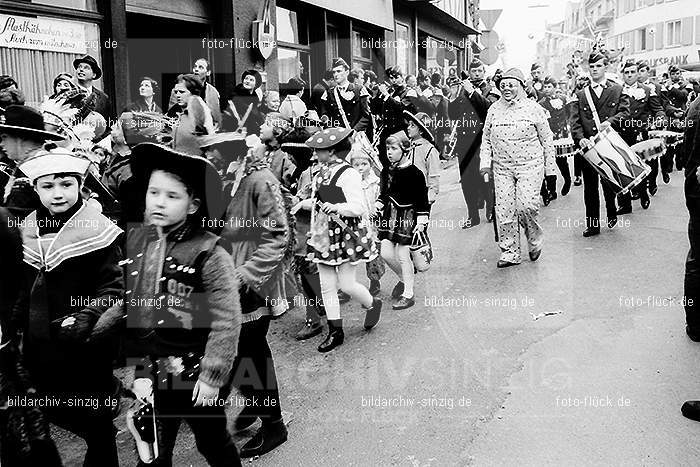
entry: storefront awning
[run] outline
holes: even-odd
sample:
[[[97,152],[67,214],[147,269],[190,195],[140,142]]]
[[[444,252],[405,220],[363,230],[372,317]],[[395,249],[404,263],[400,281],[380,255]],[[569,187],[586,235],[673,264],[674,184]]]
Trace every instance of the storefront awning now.
[[[419,27],[420,27],[421,17],[425,17],[430,18],[432,22],[443,24],[447,28],[452,30],[462,36],[481,34],[477,30],[469,26],[448,13],[427,1],[413,1],[409,0],[409,3],[414,6],[418,14]]]
[[[390,30],[394,31],[394,21],[392,0],[353,0],[349,1],[329,0],[302,0],[303,2],[356,19]]]

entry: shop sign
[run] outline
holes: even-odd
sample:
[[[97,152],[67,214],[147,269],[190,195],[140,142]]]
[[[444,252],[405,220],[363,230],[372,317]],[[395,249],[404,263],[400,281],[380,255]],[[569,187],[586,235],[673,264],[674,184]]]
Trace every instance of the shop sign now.
[[[14,15],[0,14],[0,47],[59,52],[75,54],[86,54],[85,28],[83,24],[78,22],[50,19],[41,17],[33,18]]]
[[[266,0],[263,5],[262,18],[254,21],[252,27],[253,29],[252,34],[257,47],[260,53],[265,60],[269,58],[273,51],[276,44],[275,39],[275,28],[271,21],[271,8],[270,1]]]

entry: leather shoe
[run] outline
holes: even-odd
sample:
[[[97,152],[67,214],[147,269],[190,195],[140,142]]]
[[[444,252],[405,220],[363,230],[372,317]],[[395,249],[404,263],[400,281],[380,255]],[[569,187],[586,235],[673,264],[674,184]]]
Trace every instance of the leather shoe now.
[[[574,180],[574,186],[578,186],[582,185],[582,180],[580,176],[576,176]]]
[[[542,248],[539,249],[534,251],[530,251],[529,254],[530,260],[533,261],[533,262],[538,260],[541,255],[542,251]]]
[[[616,216],[610,216],[607,221],[607,225],[609,229],[613,229],[616,225],[618,220]]]
[[[693,328],[689,326],[686,326],[686,333],[690,339],[694,342],[700,342],[700,330]]]
[[[474,218],[476,219],[469,218],[463,223],[462,228],[463,229],[467,229],[473,227],[474,227],[480,224],[480,218]]]
[[[258,416],[247,415],[252,410],[252,406],[245,405],[243,409],[234,420],[233,429],[234,434],[245,431],[255,424],[258,419]]]
[[[328,352],[332,350],[336,347],[340,345],[344,342],[344,334],[342,326],[342,319],[337,320],[329,320],[328,323],[329,330],[328,334],[322,343],[318,346],[317,350],[323,353]]]
[[[664,172],[663,171],[662,176],[664,183],[668,184],[670,181],[670,175],[668,173]]]
[[[655,186],[653,187],[649,187],[649,194],[654,197],[657,192],[658,188]]]
[[[298,331],[295,337],[296,340],[305,340],[315,336],[321,333],[323,329],[323,327],[320,322],[315,322],[311,320],[307,319],[304,326]]]
[[[694,400],[696,401],[687,401],[682,405],[681,410],[682,415],[687,418],[694,421],[700,421],[700,401]]]
[[[397,299],[403,294],[404,290],[404,283],[400,280],[395,286],[392,291],[391,296],[392,298]]]
[[[287,429],[282,419],[275,422],[264,424],[251,439],[242,446],[240,453],[240,458],[249,458],[262,455],[274,449],[283,443],[287,441],[288,434]]]
[[[405,309],[412,307],[415,303],[415,302],[414,298],[408,298],[401,296],[398,301],[392,305],[392,309],[396,310],[400,310]]]
[[[600,228],[592,227],[588,227],[590,228],[585,229],[583,233],[583,237],[589,237],[597,235],[601,234],[600,233]]]
[[[624,206],[626,207],[621,207],[617,210],[616,214],[619,215],[624,215],[632,213],[632,207],[630,206]]]
[[[650,199],[647,197],[645,197],[641,199],[640,203],[643,209],[648,209],[650,205]]]
[[[375,326],[380,320],[382,304],[381,300],[375,297],[372,304],[370,308],[366,309],[366,313],[364,322],[364,326],[365,330],[369,330]]]
[[[512,266],[515,266],[521,263],[515,263],[503,260],[498,260],[497,264],[497,268],[504,268]]]

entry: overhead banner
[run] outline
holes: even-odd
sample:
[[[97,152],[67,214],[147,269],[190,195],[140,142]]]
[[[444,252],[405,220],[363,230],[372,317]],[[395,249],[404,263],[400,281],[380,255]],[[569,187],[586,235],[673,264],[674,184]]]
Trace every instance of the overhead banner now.
[[[84,24],[77,22],[44,18],[40,17],[34,18],[4,14],[0,14],[0,47],[60,52],[76,54],[85,54],[87,50],[85,28]]]

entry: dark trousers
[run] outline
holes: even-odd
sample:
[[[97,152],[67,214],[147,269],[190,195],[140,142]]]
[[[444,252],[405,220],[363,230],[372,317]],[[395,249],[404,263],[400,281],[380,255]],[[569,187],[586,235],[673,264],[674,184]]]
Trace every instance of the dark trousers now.
[[[599,184],[600,186],[599,175],[591,165],[587,163],[582,167],[584,190],[584,198],[587,227],[600,228],[600,223],[599,219],[600,213]],[[616,213],[615,192],[606,184],[602,182],[603,193],[606,205],[607,218],[616,217]]]
[[[479,172],[480,158],[475,154],[469,153],[459,158],[460,182],[464,198],[467,206],[468,214],[468,218],[474,220],[479,219],[479,200],[483,192],[483,181],[480,176]]]
[[[111,411],[106,407],[102,405],[98,409],[86,408],[67,408],[49,410],[45,411],[48,421],[76,435],[85,441],[87,449],[83,465],[85,467],[111,467],[119,467],[116,442],[116,430],[113,424]],[[103,402],[105,395],[100,395],[99,397]]]
[[[232,438],[228,431],[225,410],[224,406],[215,406],[197,407],[193,406],[191,389],[166,389],[156,391],[154,395],[155,411],[157,419],[159,456],[155,462],[150,464],[145,464],[139,461],[137,466],[142,467],[150,466],[167,467],[173,466],[172,455],[180,425],[183,420],[188,424],[195,438],[197,449],[204,457],[209,465],[216,467],[228,467],[241,465],[237,450]]]
[[[320,321],[320,317],[325,314],[325,310],[322,304],[322,300],[320,284],[320,278],[316,266],[303,257],[297,256],[295,260],[298,266],[298,275],[304,295],[309,302],[306,307],[306,319],[316,322]]]
[[[574,173],[575,177],[579,177],[582,176],[583,165],[587,163],[583,160],[583,156],[579,154],[575,154],[574,157]]]
[[[692,328],[697,332],[700,331],[700,215],[700,188],[694,172],[686,179],[685,185],[686,197],[686,205],[688,209],[690,217],[688,227],[688,235],[690,246],[686,259],[684,285],[684,295],[686,300],[685,307],[687,325]]]
[[[646,179],[648,190],[653,191],[657,186],[657,180],[659,169],[659,158],[646,161],[646,164],[651,168],[651,172],[649,174]]]
[[[246,400],[244,411],[247,416],[259,417],[264,424],[277,421],[282,418],[279,393],[273,357],[267,339],[270,322],[270,316],[264,316],[256,320],[243,323],[240,334],[238,349],[238,354],[234,362],[231,378],[232,385],[237,388]]]
[[[571,183],[571,178],[568,158],[562,157],[556,157],[555,160],[560,173],[565,183],[567,182]]]

